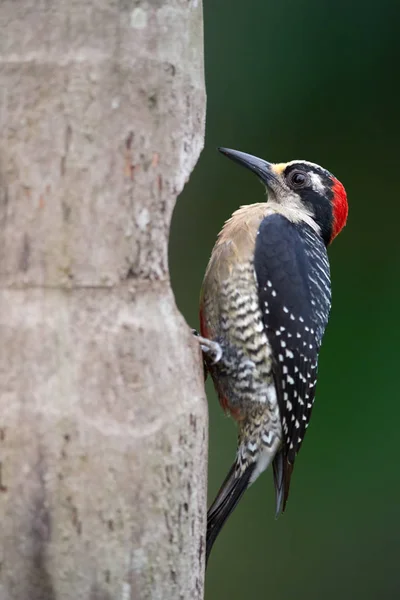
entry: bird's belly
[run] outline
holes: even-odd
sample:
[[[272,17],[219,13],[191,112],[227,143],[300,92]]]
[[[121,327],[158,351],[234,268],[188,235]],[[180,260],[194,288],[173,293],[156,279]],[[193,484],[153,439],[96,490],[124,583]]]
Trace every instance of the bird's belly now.
[[[217,340],[222,350],[222,358],[218,363],[207,365],[211,375],[222,406],[226,410],[230,411],[237,420],[243,419],[254,404],[275,405],[277,401],[274,382],[272,374],[270,360],[264,347],[260,352],[261,356],[258,360],[248,354],[246,350],[219,336]]]
[[[266,335],[254,280],[254,269],[252,264],[238,266],[232,273],[230,277],[219,282],[218,293],[212,297],[213,302],[209,302],[206,294],[201,318],[202,334],[218,342],[222,350],[222,358],[218,363],[208,365],[222,406],[225,410],[229,410],[234,417],[239,420],[245,417],[248,411],[254,404],[277,404],[272,372],[272,355],[270,346]]]
[[[203,335],[219,343],[222,350],[222,359],[216,363],[208,362],[208,369],[211,375],[222,407],[232,415],[239,424],[239,435],[240,441],[237,462],[238,475],[244,471],[250,463],[260,461],[256,468],[257,475],[267,467],[281,444],[282,436],[279,405],[272,369],[272,350],[266,334],[258,297],[253,264],[237,265],[231,272],[230,277],[218,282],[218,289],[209,294],[206,288],[201,319]]]

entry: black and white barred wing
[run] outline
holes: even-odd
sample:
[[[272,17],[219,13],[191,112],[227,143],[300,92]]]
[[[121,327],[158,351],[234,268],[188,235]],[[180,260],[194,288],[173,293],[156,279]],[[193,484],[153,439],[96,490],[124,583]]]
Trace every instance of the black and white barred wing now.
[[[318,354],[329,315],[331,298],[329,264],[325,246],[320,236],[304,223],[299,226],[291,222],[281,215],[267,216],[261,223],[257,237],[255,255],[255,268],[259,291],[260,304],[268,340],[273,352],[273,369],[282,423],[283,445],[274,462],[274,474],[277,497],[277,512],[284,510],[289,491],[290,479],[295,459],[303,441],[313,407],[317,377]]]

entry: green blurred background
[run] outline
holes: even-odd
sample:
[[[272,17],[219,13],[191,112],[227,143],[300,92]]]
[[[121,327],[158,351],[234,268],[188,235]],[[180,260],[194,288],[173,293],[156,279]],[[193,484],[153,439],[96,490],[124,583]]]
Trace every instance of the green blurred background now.
[[[264,192],[256,177],[215,152],[222,145],[256,154],[274,162],[298,158],[320,163],[334,173],[347,187],[350,207],[349,224],[330,249],[333,285],[333,308],[321,355],[317,401],[306,441],[297,460],[287,512],[275,521],[272,473],[266,472],[244,497],[215,544],[207,573],[206,600],[257,598],[280,600],[394,599],[400,597],[400,478],[398,460],[400,405],[398,387],[399,371],[400,206],[399,183],[400,96],[398,89],[400,69],[399,1],[372,2],[343,0],[204,0],[206,77],[208,101],[206,145],[193,176],[178,201],[173,220],[170,247],[171,276],[178,304],[190,325],[198,327],[198,300],[202,277],[216,236],[225,219],[241,204],[262,201]],[[207,383],[210,412],[209,501],[213,498],[235,455],[236,430],[233,422],[222,414],[212,387]]]

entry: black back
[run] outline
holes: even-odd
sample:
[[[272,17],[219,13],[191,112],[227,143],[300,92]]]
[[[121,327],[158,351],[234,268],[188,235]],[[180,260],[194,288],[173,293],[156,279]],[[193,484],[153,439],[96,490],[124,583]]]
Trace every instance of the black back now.
[[[282,215],[275,214],[265,218],[260,225],[256,243],[254,264],[258,283],[260,304],[267,336],[273,350],[274,362],[273,368],[283,429],[283,442],[282,455],[278,456],[275,466],[275,483],[283,493],[278,503],[278,509],[283,510],[287,497],[293,463],[302,443],[311,414],[314,401],[319,349],[329,316],[331,297],[329,264],[324,241],[308,224],[293,224]]]

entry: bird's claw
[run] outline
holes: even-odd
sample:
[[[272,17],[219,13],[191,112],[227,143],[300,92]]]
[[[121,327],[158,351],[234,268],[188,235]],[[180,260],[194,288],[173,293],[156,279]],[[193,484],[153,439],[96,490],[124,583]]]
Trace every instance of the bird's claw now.
[[[215,364],[221,360],[223,352],[221,347],[219,343],[211,340],[207,338],[200,336],[198,332],[194,328],[192,331],[193,335],[195,335],[199,342],[203,353],[208,355],[212,359],[212,363]]]

